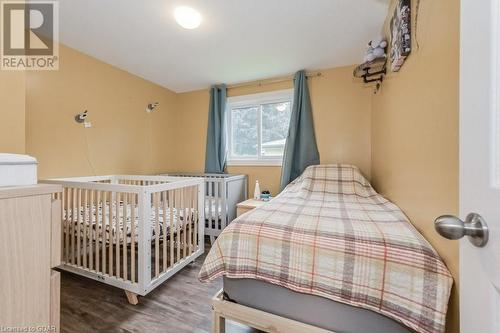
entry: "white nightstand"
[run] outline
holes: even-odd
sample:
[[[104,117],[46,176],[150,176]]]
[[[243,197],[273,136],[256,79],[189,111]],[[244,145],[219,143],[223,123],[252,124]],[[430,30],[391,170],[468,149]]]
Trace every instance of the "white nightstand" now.
[[[243,214],[254,209],[263,205],[269,202],[269,201],[258,200],[254,199],[248,199],[248,200],[241,202],[237,204],[237,215],[238,217]]]

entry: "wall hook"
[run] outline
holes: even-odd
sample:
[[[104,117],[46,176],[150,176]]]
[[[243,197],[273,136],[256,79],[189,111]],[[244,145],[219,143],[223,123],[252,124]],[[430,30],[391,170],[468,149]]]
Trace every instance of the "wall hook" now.
[[[154,103],[149,103],[147,106],[146,111],[147,113],[151,113],[155,110],[158,105],[159,107],[159,102],[152,102]]]
[[[75,116],[75,121],[78,123],[84,123],[88,115],[88,111],[86,109],[84,112],[80,113]]]

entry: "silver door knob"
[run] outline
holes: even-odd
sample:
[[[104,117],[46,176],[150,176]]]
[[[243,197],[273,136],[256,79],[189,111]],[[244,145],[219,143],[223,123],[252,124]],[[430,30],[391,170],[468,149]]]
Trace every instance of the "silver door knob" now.
[[[487,244],[489,233],[487,225],[484,219],[478,213],[470,213],[466,218],[465,222],[455,216],[449,215],[444,215],[437,218],[434,223],[436,231],[442,236],[447,239],[456,240],[468,235],[468,237],[470,242],[477,247],[483,247]]]

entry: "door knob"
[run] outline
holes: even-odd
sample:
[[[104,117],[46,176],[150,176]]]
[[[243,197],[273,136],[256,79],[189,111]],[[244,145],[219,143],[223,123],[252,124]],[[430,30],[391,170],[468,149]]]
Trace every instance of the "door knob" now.
[[[442,236],[447,239],[456,240],[468,235],[468,237],[470,242],[477,247],[483,247],[487,244],[489,233],[487,225],[484,219],[478,213],[469,213],[464,221],[452,215],[444,215],[437,218],[434,223],[436,231]]]

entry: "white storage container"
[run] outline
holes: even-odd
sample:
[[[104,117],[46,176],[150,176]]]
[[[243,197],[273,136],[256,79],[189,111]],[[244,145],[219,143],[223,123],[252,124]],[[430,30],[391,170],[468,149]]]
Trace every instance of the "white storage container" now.
[[[37,184],[37,162],[36,158],[26,155],[12,154],[0,153],[0,186],[24,186]]]

